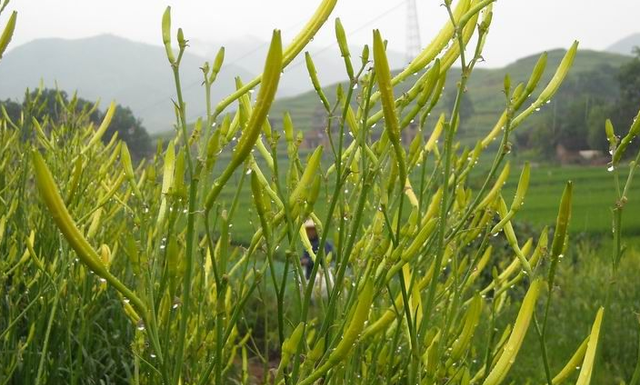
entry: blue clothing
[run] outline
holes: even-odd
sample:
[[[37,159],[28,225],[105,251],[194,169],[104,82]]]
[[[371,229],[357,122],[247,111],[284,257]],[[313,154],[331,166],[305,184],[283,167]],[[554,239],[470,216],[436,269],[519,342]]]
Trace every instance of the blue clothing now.
[[[308,252],[305,249],[300,260],[303,265],[304,270],[305,268],[305,274],[306,280],[310,278],[314,265],[313,259],[310,256]],[[316,238],[310,240],[313,252],[317,255],[318,253],[320,240],[317,236]],[[325,249],[325,256],[332,252],[333,252],[333,247],[330,242],[326,241],[324,249]]]

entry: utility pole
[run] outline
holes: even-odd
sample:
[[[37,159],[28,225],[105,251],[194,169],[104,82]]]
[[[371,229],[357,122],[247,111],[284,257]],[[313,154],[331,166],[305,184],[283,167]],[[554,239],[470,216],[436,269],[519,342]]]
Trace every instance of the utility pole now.
[[[419,24],[418,20],[416,0],[407,0],[406,5],[406,18],[407,16],[406,25],[406,49],[405,53],[406,57],[406,62],[408,63],[419,54],[421,48]]]

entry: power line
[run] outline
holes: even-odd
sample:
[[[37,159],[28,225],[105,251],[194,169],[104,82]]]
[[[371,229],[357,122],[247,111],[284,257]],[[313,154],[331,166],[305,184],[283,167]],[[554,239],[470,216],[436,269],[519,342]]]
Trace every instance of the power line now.
[[[233,65],[239,62],[243,59],[253,54],[266,47],[270,44],[266,42],[262,42],[261,44],[250,50],[246,52],[232,61],[223,64],[227,66]],[[146,111],[150,109],[168,101],[174,94],[172,93],[162,98],[158,99],[154,102],[138,110],[138,113]],[[199,85],[202,85],[202,81],[198,80],[190,83],[186,85],[182,88],[182,91],[185,91]],[[287,28],[289,30],[297,27],[304,23],[304,21],[301,21],[295,24],[294,24]]]
[[[411,0],[402,0],[402,1],[390,8],[379,14],[373,18],[365,22],[355,29],[348,32],[347,35],[351,35],[361,31],[369,26],[373,23],[377,21],[398,9],[405,4]],[[316,51],[314,55],[317,56],[328,50],[337,46],[337,42],[335,41],[327,45]],[[294,63],[292,63],[286,68],[289,70],[297,67],[305,63],[301,60],[299,60]],[[206,113],[206,110],[204,110],[189,119],[192,120]],[[243,56],[244,57],[248,56],[248,54]],[[260,47],[259,48],[264,47],[264,45]],[[249,53],[256,52],[254,51]]]

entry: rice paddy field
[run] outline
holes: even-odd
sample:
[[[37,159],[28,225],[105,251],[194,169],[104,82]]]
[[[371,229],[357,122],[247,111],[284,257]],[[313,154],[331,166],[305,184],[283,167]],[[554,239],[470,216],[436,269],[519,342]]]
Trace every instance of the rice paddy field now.
[[[574,235],[585,235],[600,239],[609,239],[611,234],[612,209],[616,201],[615,182],[613,173],[607,170],[607,166],[590,166],[547,164],[533,163],[531,169],[531,178],[529,190],[524,205],[516,217],[517,222],[530,225],[539,230],[545,226],[554,226],[557,214],[558,202],[567,181],[571,180],[574,184],[574,197],[570,231]],[[251,196],[251,189],[245,178],[240,175],[235,177],[232,185],[226,187],[223,194],[230,201],[240,188],[240,206],[249,209],[239,211],[233,223],[234,239],[241,243],[247,243],[260,225],[253,220],[254,214],[250,208]],[[629,202],[626,207],[629,213],[624,219],[625,234],[635,237],[640,237],[640,184],[634,184],[631,189]],[[503,191],[504,197],[512,197],[516,190],[520,169],[523,163],[514,159],[511,172]],[[477,172],[478,176],[487,171],[486,167],[479,165]],[[325,200],[320,200],[318,210],[323,213]],[[628,167],[621,167],[619,171],[625,176]],[[413,176],[414,185],[419,183],[419,177]],[[329,186],[324,192],[325,199],[330,190]]]

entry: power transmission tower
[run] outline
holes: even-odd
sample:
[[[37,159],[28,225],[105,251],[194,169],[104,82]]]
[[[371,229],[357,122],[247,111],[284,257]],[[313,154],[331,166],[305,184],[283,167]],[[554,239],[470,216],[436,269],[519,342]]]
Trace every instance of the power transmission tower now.
[[[420,51],[421,47],[420,38],[420,33],[418,20],[416,0],[407,0],[406,15],[407,19],[406,24],[406,63],[410,62]]]

